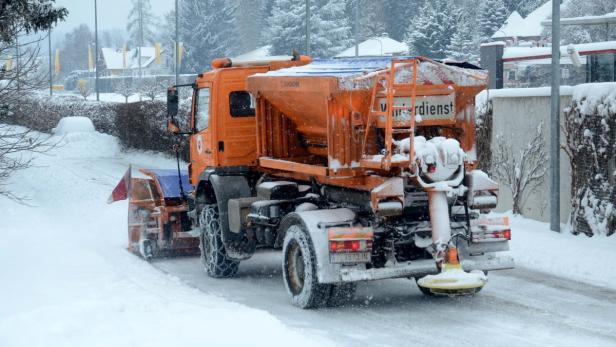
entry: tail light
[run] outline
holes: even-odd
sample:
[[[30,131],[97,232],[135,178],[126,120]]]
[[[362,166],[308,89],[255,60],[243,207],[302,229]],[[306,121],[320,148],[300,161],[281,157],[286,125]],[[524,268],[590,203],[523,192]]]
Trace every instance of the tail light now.
[[[372,240],[329,240],[329,249],[331,253],[338,253],[361,252],[372,252]]]
[[[328,229],[328,246],[330,254],[330,263],[354,264],[361,263],[367,263],[371,261],[371,255],[373,243],[373,232],[372,228],[364,227],[334,227]]]

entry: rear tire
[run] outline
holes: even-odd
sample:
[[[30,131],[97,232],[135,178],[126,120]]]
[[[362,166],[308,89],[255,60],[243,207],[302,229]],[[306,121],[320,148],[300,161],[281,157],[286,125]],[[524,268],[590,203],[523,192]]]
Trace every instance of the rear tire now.
[[[303,309],[315,308],[323,306],[327,304],[332,290],[332,285],[318,283],[317,272],[316,255],[308,234],[302,226],[298,224],[293,224],[287,229],[283,245],[283,267],[282,271],[285,286],[291,297],[292,304]]]
[[[219,278],[223,278],[230,277],[236,274],[240,262],[227,257],[225,247],[222,241],[221,228],[217,204],[204,205],[199,215],[199,223],[201,232],[199,238],[200,240],[201,260],[206,272],[210,277]]]

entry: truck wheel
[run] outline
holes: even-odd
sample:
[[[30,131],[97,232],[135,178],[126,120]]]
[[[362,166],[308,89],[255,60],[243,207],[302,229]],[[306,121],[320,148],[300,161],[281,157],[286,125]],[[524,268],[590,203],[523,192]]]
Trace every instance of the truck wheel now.
[[[329,298],[327,302],[327,306],[332,307],[341,306],[346,304],[350,302],[355,296],[357,285],[356,283],[344,283],[339,285],[334,285],[332,286]]]
[[[283,245],[283,267],[282,271],[285,285],[287,291],[291,296],[292,304],[304,309],[321,307],[325,305],[328,301],[331,291],[331,285],[323,284],[318,283],[317,275],[316,256],[314,250],[307,233],[301,225],[293,224],[287,229]]]
[[[239,261],[229,259],[226,255],[226,251],[222,239],[218,208],[216,204],[205,205],[199,214],[200,234],[200,240],[201,260],[208,275],[215,278],[221,278],[230,277],[236,274],[239,265]]]

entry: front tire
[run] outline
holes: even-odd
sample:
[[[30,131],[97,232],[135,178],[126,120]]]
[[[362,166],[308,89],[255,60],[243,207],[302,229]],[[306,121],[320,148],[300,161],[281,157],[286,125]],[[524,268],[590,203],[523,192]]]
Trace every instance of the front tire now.
[[[291,297],[292,304],[303,309],[315,308],[323,306],[327,304],[332,290],[332,285],[318,283],[316,257],[313,247],[308,235],[303,226],[297,224],[293,224],[287,229],[283,245],[283,267],[282,271],[285,286]]]
[[[219,278],[224,278],[231,277],[236,274],[240,262],[227,257],[225,247],[222,241],[220,220],[217,204],[204,205],[199,215],[199,223],[201,232],[199,238],[200,240],[201,260],[206,272],[210,277]]]

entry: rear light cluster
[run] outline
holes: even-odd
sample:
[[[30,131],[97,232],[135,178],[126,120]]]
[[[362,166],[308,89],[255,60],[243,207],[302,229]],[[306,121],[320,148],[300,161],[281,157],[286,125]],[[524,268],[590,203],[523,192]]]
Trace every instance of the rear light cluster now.
[[[372,240],[329,240],[329,249],[331,253],[342,253],[365,252],[372,252]]]
[[[487,242],[496,241],[511,240],[511,230],[507,229],[508,230],[503,230],[487,232],[488,231],[482,232],[474,232],[472,236],[472,242]]]

